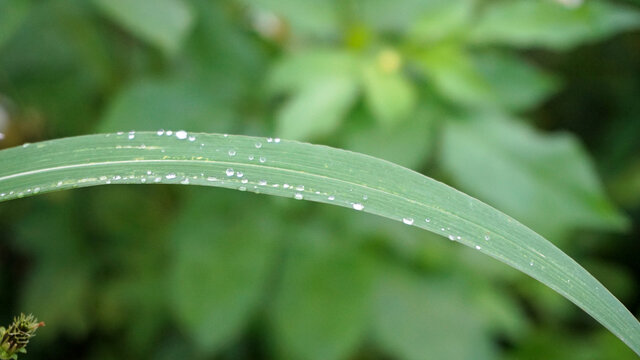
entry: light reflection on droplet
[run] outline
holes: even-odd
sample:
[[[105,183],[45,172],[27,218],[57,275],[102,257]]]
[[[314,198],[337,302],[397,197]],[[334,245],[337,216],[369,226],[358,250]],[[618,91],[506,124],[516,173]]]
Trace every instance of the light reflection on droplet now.
[[[182,140],[187,138],[188,135],[186,131],[182,130],[178,130],[180,131],[176,131],[175,135],[178,139]]]

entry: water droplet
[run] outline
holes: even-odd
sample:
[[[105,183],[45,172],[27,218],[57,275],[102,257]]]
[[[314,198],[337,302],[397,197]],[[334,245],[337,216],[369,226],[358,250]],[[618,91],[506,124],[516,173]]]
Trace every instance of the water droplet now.
[[[487,241],[490,240],[490,236],[488,235],[484,235],[484,239]]]
[[[228,168],[225,172],[227,176],[231,177],[232,176],[233,176],[235,172],[232,168]]]
[[[299,191],[304,191],[305,187],[303,185],[299,185],[294,188]]]
[[[162,136],[164,133],[165,132],[164,129],[160,129],[157,131],[157,135],[160,136]]]
[[[245,191],[248,189],[244,186],[240,186],[238,189],[241,191]]]
[[[244,176],[243,172],[238,171],[236,174],[238,178],[242,178]]]
[[[266,158],[262,156],[259,158],[259,162],[261,163],[265,163],[266,162]]]
[[[236,151],[232,149],[228,151],[228,155],[230,156],[234,156],[236,155]]]
[[[254,155],[249,155],[248,158],[248,160],[252,161],[252,159],[253,161],[255,157],[254,156]]]
[[[147,179],[146,178],[142,178],[139,180],[143,183],[146,183]]]
[[[258,184],[263,186],[267,185],[267,181],[265,180],[259,180]]]
[[[453,235],[450,235],[448,236],[449,240],[453,240],[451,241],[455,240],[455,237]]]
[[[196,140],[196,137],[194,136],[190,136],[189,135],[188,140],[192,142]]]
[[[156,177],[154,180],[154,182],[159,183],[157,182],[161,182],[162,178],[160,177]]]
[[[475,249],[480,250],[481,248],[481,246],[477,245],[476,244]]]
[[[167,132],[166,130],[166,135],[169,136],[173,135],[173,131],[169,130]]]
[[[424,220],[428,223],[432,220],[428,218],[427,218]]]
[[[331,201],[335,200],[335,196],[331,195],[330,197],[329,195],[327,199]]]
[[[534,264],[533,260],[532,259],[529,263],[530,266],[533,266]]]
[[[101,176],[100,175],[99,180],[103,181],[107,180],[107,176]]]
[[[364,209],[364,205],[360,203],[352,203],[352,208],[356,210],[360,211]]]
[[[461,236],[457,236],[457,238],[456,236],[457,240],[461,240]]]
[[[125,133],[121,131],[120,131],[116,133],[118,134],[116,135],[122,135]]]
[[[183,179],[185,180],[180,181],[181,184],[189,184],[189,179],[187,178]]]
[[[295,193],[294,198],[298,200],[302,200],[303,199],[303,195],[300,193]]]
[[[285,183],[284,185],[283,183],[283,188],[286,189],[288,189],[290,187],[289,184]]]
[[[248,183],[248,179],[243,179],[242,178],[241,183],[245,184]]]
[[[256,148],[258,149],[262,147],[262,143],[258,142],[256,142],[255,145]]]
[[[273,141],[273,139],[272,138],[268,138],[266,139],[268,143],[274,142]]]
[[[186,131],[182,130],[179,130],[178,132],[177,130],[175,134],[177,138],[182,140],[187,138],[188,135]]]
[[[122,177],[118,175],[117,175],[113,177],[113,180],[118,180],[122,179]]]
[[[217,178],[212,176],[208,177],[205,179],[208,181],[217,181]]]
[[[148,175],[152,175],[152,170],[151,172],[150,170],[145,173]]]
[[[274,141],[276,143],[280,143],[281,139],[279,138],[275,138]]]
[[[412,218],[403,218],[402,221],[404,224],[411,225],[414,223],[414,219]]]
[[[129,132],[128,137],[129,140],[131,140],[135,138],[135,133],[136,132],[133,131]]]
[[[223,137],[227,138],[228,136],[228,134],[223,134]]]
[[[40,187],[35,187],[33,191],[35,195],[36,194],[39,193],[41,189]]]
[[[364,201],[368,200],[368,196],[366,194],[362,196],[363,200],[366,200]]]
[[[178,176],[176,174],[172,173],[168,174],[164,177],[167,179],[174,179]]]
[[[28,148],[26,147],[30,146],[30,143],[25,143],[21,146],[24,148]]]

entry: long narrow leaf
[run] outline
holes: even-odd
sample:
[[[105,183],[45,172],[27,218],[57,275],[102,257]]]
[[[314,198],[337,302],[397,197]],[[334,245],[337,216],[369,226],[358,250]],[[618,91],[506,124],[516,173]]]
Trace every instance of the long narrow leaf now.
[[[0,151],[0,201],[71,188],[110,184],[186,184],[216,186],[338,205],[386,217],[428,230],[487,254],[535,278],[561,294],[587,312],[640,354],[640,322],[600,283],[577,263],[541,236],[499,211],[446,185],[398,165],[364,155],[328,147],[283,140],[212,134],[160,131],[156,133],[148,132],[95,135],[53,140]]]

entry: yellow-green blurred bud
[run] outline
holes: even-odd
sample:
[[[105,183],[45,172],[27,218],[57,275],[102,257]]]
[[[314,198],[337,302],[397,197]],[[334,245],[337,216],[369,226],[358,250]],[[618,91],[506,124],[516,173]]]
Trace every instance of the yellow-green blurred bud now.
[[[392,73],[398,71],[402,64],[402,59],[400,54],[396,50],[392,49],[385,49],[379,53],[377,59],[378,65],[384,72],[388,73]]]

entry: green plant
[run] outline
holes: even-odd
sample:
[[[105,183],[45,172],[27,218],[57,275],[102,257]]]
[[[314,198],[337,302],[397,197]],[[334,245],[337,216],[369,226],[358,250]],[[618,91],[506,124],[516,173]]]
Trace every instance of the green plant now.
[[[324,1],[286,0],[0,0],[0,149],[32,142],[24,151],[35,151],[37,141],[89,134],[112,133],[107,144],[115,156],[138,150],[125,147],[151,135],[137,131],[129,141],[129,130],[187,129],[191,132],[276,136],[350,150],[393,162],[450,185],[510,216],[562,249],[606,286],[637,317],[640,271],[636,257],[640,202],[638,78],[640,15],[632,0],[328,0]],[[48,327],[29,348],[29,358],[123,359],[119,349],[127,348],[131,358],[299,359],[304,360],[382,359],[421,360],[428,358],[489,360],[534,358],[580,360],[587,358],[635,359],[637,355],[585,313],[541,283],[467,246],[439,240],[440,235],[401,223],[405,208],[391,209],[393,220],[376,217],[354,209],[199,186],[153,186],[119,185],[52,193],[0,204],[0,317],[26,310],[46,319]],[[109,165],[111,183],[131,182]],[[203,156],[186,137],[184,156]],[[11,190],[27,191],[26,185],[15,179]],[[168,173],[180,175],[180,170],[165,162]],[[64,188],[79,177],[68,176],[59,187]],[[211,142],[205,149],[218,143],[215,136],[201,135]]]
[[[6,328],[0,326],[0,359],[17,359],[19,353],[26,353],[26,347],[38,328],[44,326],[44,322],[38,322],[36,318],[31,315],[22,314],[14,319],[13,323]]]
[[[247,137],[160,130],[156,133],[137,132],[87,136],[48,141],[0,151],[0,161],[5,165],[0,172],[0,201],[71,188],[118,183],[130,184],[167,183],[216,186],[338,205],[383,216],[434,232],[491,256],[539,280],[579,306],[610,330],[640,355],[640,322],[601,284],[574,261],[549,242],[521,224],[487,205],[441,183],[397,165],[363,155],[325,147],[270,138]]]

